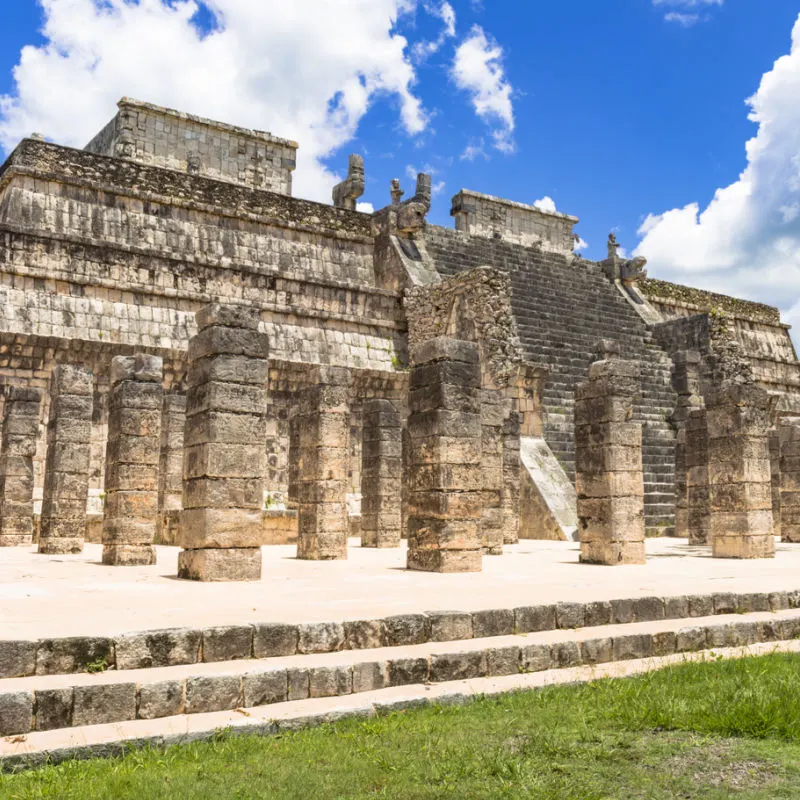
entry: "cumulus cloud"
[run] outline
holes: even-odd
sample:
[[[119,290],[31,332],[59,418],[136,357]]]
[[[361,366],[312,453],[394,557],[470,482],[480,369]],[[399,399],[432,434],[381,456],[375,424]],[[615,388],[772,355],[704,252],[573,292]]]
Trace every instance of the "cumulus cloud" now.
[[[356,210],[360,212],[370,214],[374,213],[374,205],[369,202],[358,202]]]
[[[495,148],[503,152],[513,152],[515,146],[513,137],[515,124],[512,96],[512,87],[505,75],[503,63],[503,48],[493,39],[489,38],[481,27],[476,25],[465,40],[457,48],[451,70],[452,79],[459,88],[469,93],[476,114],[486,123],[494,126],[492,133]]]
[[[470,142],[465,148],[460,157],[460,160],[472,162],[479,158],[489,160],[489,157],[485,150],[485,142],[483,138],[476,142]]]
[[[445,0],[439,3],[424,3],[424,9],[431,15],[440,19],[443,24],[443,28],[436,40],[417,42],[412,49],[415,61],[421,62],[440,50],[443,45],[456,34],[456,14],[451,4]]]
[[[411,136],[424,131],[429,121],[414,89],[416,76],[406,39],[394,29],[399,16],[414,10],[417,0],[338,0],[334,3],[315,0],[209,0],[203,8],[216,22],[210,31],[200,31],[196,21],[200,5],[192,0],[42,0],[44,44],[24,47],[13,73],[15,83],[12,94],[0,97],[0,146],[9,151],[21,138],[36,130],[63,144],[83,146],[113,114],[116,100],[126,95],[240,125],[264,129],[300,141],[295,186],[298,195],[329,201],[331,187],[339,177],[328,172],[321,161],[351,139],[371,103],[380,95],[395,98],[404,130]]]
[[[557,211],[556,205],[553,199],[548,196],[546,196],[534,202],[533,206],[543,212],[552,213],[556,213]]]
[[[645,255],[650,260],[651,274],[680,282],[689,282],[709,289],[778,305],[800,322],[800,142],[800,16],[793,29],[791,52],[777,60],[770,71],[763,75],[758,90],[747,102],[750,109],[749,118],[758,125],[757,134],[746,144],[747,166],[735,182],[717,190],[711,202],[703,210],[697,202],[646,218],[639,231],[641,239],[635,255]]]

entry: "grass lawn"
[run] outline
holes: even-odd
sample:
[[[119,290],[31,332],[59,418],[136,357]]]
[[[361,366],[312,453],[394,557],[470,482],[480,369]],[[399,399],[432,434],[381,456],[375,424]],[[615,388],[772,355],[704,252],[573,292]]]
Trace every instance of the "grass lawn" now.
[[[684,665],[626,680],[608,680],[477,700],[465,706],[425,708],[368,720],[354,720],[273,738],[219,736],[214,742],[132,752],[122,759],[70,763],[0,778],[0,798],[112,799],[261,798],[320,800],[338,798],[563,798],[589,800],[604,798],[800,798],[800,656],[775,654],[759,658]]]

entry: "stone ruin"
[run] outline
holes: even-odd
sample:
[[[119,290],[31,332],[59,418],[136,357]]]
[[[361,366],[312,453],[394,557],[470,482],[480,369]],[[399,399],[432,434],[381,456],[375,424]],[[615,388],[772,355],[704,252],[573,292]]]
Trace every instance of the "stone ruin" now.
[[[577,218],[466,190],[453,197],[454,230],[429,224],[431,176],[421,174],[408,200],[398,180],[387,188],[387,205],[370,215],[356,210],[366,182],[364,160],[351,155],[346,178],[332,189],[332,206],[292,198],[295,142],[124,98],[111,122],[81,151],[33,138],[23,140],[0,168],[0,371],[2,414],[0,449],[0,547],[37,545],[42,555],[76,553],[102,529],[103,562],[117,566],[153,564],[157,545],[180,545],[179,576],[199,580],[255,580],[261,576],[261,546],[295,542],[299,559],[344,559],[353,534],[369,549],[408,546],[407,567],[430,572],[475,571],[521,537],[579,539],[583,563],[642,564],[646,536],[678,535],[722,558],[770,557],[778,530],[786,543],[800,541],[800,371],[794,349],[777,309],[647,278],[644,259],[622,260],[612,235],[606,261],[589,262],[575,253]]]

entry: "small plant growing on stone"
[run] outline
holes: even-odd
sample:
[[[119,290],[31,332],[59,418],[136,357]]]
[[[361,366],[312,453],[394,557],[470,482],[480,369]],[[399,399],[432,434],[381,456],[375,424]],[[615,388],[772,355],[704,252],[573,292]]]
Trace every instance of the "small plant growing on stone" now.
[[[108,663],[106,657],[104,656],[86,664],[86,670],[88,673],[93,674],[105,672],[108,668]]]

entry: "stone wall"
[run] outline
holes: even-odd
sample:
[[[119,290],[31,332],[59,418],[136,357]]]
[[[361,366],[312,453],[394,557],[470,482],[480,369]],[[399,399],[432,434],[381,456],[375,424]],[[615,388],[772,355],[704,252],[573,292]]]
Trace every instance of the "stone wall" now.
[[[278,138],[266,132],[237,127],[124,97],[118,104],[119,112],[87,146],[86,150],[100,155],[115,156],[157,166],[290,195],[292,186],[292,172],[295,168],[297,144],[292,141]]]
[[[527,246],[539,246],[542,250],[572,255],[576,239],[573,230],[579,218],[553,212],[545,212],[533,206],[467,190],[463,190],[453,198],[451,214],[455,217],[456,230],[483,238],[499,239]]]

